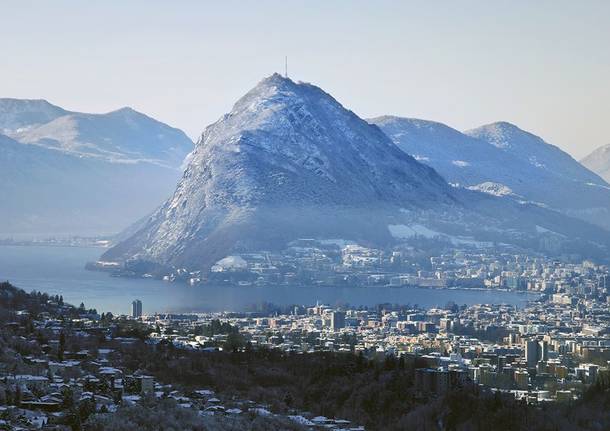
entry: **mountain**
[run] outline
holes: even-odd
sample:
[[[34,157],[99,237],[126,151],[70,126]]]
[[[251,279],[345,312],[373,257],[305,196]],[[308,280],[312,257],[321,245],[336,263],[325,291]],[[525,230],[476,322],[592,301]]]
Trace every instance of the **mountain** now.
[[[130,163],[143,161],[178,168],[181,164],[185,155],[192,150],[192,142],[182,131],[168,126],[130,108],[124,108],[105,114],[67,113],[43,124],[30,126],[25,129],[14,132],[10,135],[21,143],[34,144],[81,156],[98,158],[112,162]]]
[[[482,233],[481,237],[491,240],[506,237],[505,232],[516,232],[520,240],[536,242],[540,230],[562,232],[610,244],[609,236],[601,230],[550,211],[473,191],[452,188],[435,171],[400,150],[378,127],[368,124],[319,88],[307,83],[297,83],[276,74],[263,80],[235,104],[231,112],[206,128],[172,197],[135,232],[106,252],[101,260],[143,263],[143,267],[183,267],[204,270],[226,256],[236,253],[283,249],[297,238],[348,239],[359,243],[388,246],[416,234],[431,235],[436,228],[457,242],[460,235]],[[528,228],[530,237],[521,233]]]
[[[128,108],[105,114],[87,114],[68,112],[45,101],[0,99],[0,125],[12,136],[0,135],[0,188],[3,210],[0,214],[0,236],[28,235],[65,235],[72,234],[91,235],[116,233],[137,219],[149,214],[170,195],[182,172],[181,166],[185,157],[192,149],[192,143],[184,133]]]
[[[482,140],[503,151],[521,160],[554,176],[584,183],[593,183],[599,185],[607,185],[603,179],[581,165],[569,155],[556,146],[547,143],[539,137],[523,130],[507,122],[497,122],[464,132],[465,134]]]
[[[307,84],[297,84],[276,74],[264,80],[235,104],[232,111],[207,128],[197,144],[183,177],[174,194],[139,232],[110,251],[107,256],[130,256],[139,253],[154,261],[182,265],[210,265],[236,248],[253,249],[282,245],[292,239],[311,236],[337,235],[365,240],[387,241],[391,238],[387,229],[371,228],[366,220],[374,213],[400,202],[405,206],[429,207],[439,203],[452,203],[451,189],[435,171],[417,162],[399,149],[379,130],[370,126],[317,87]]]
[[[583,165],[603,178],[610,183],[610,143],[597,149],[587,156],[581,160],[581,164]]]
[[[501,195],[510,195],[520,200],[534,202],[610,229],[610,187],[602,178],[585,168],[565,152],[534,135],[506,122],[495,123],[462,133],[443,124],[423,120],[386,116],[368,120],[380,127],[400,148],[420,161],[434,168],[450,182],[468,188]]]

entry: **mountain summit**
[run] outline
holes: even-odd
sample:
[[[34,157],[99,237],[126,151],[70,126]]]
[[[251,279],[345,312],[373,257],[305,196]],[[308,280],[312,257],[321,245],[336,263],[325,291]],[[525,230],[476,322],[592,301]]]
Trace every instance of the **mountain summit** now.
[[[421,204],[434,200],[448,200],[449,192],[446,183],[435,171],[420,164],[397,148],[382,132],[366,123],[319,88],[309,84],[295,82],[276,74],[263,80],[235,104],[231,112],[205,130],[195,151],[186,177],[178,188],[177,193],[194,181],[206,186],[199,193],[206,205],[292,204],[307,203],[341,205],[368,204],[371,200],[385,202],[400,200],[408,202],[422,197]]]
[[[581,165],[568,154],[556,146],[546,142],[541,138],[518,127],[508,122],[497,122],[464,132],[466,135],[480,139],[527,163],[552,175],[565,178],[583,183],[592,183],[598,185],[607,185],[601,178]]]

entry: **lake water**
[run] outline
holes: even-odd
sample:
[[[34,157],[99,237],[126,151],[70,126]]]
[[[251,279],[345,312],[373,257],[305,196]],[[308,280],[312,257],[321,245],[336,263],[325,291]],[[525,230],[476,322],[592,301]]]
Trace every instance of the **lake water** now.
[[[28,291],[34,290],[63,295],[65,301],[77,305],[83,301],[88,308],[96,308],[98,312],[129,313],[132,299],[142,300],[144,313],[163,312],[240,311],[251,305],[268,302],[280,305],[298,304],[311,305],[318,301],[331,305],[345,304],[358,305],[375,305],[381,303],[406,304],[417,304],[424,307],[442,306],[451,300],[458,304],[493,303],[505,303],[521,306],[537,296],[521,293],[498,291],[447,290],[443,289],[373,287],[362,288],[332,287],[261,287],[189,286],[148,279],[131,279],[110,277],[107,273],[84,270],[85,262],[96,260],[104,250],[98,248],[76,247],[17,246],[0,246],[0,280],[8,280],[13,284]]]

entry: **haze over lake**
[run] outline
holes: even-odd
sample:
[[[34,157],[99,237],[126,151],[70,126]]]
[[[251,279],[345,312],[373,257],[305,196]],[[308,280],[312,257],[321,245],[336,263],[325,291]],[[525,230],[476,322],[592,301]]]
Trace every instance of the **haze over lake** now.
[[[65,301],[78,305],[82,300],[87,307],[96,308],[99,312],[128,313],[133,299],[142,299],[144,313],[175,311],[242,311],[250,306],[267,302],[279,305],[300,304],[314,304],[317,300],[332,305],[345,304],[370,306],[381,303],[416,304],[425,307],[444,306],[449,300],[460,304],[493,303],[505,303],[523,306],[528,299],[536,299],[536,295],[502,291],[458,290],[411,288],[368,287],[364,288],[330,287],[257,287],[203,286],[192,287],[181,284],[148,279],[134,279],[110,277],[107,273],[88,271],[84,269],[85,262],[96,260],[103,251],[99,248],[34,246],[0,246],[0,279],[10,281],[17,286],[28,291],[34,290],[63,295]]]

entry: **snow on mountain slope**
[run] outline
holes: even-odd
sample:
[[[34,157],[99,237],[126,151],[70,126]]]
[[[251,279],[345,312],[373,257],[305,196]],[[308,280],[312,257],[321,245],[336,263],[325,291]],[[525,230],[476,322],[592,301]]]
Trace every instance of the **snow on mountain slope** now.
[[[539,203],[610,229],[610,191],[602,178],[582,166],[570,156],[554,146],[546,143],[542,139],[508,123],[495,123],[463,133],[442,124],[423,120],[387,116],[368,120],[380,127],[401,149],[434,168],[450,182],[464,187],[477,188],[485,192],[494,191],[481,185],[492,183],[510,190],[521,199]]]
[[[468,186],[495,180],[490,174],[498,162],[496,151],[487,144],[479,140],[467,137],[460,132],[450,127],[440,123],[424,120],[387,116],[368,120],[373,124],[379,126],[393,141],[400,148],[420,161],[433,167],[451,183]],[[496,182],[503,183],[500,179]]]
[[[517,195],[508,187],[502,184],[491,182],[485,182],[477,185],[466,187],[470,190],[478,191],[489,194],[495,196],[501,197],[508,196],[518,198],[522,198]]]
[[[589,183],[607,185],[603,179],[580,164],[568,154],[556,146],[549,144],[539,137],[523,130],[512,124],[505,122],[497,122],[464,132],[467,135],[480,139],[529,164],[533,167],[547,171],[553,175],[584,183]]]
[[[300,238],[330,239],[341,238],[354,243],[371,244],[382,247],[395,244],[402,226],[420,226],[447,238],[477,238],[485,241],[514,240],[535,248],[538,243],[538,226],[574,239],[583,238],[586,252],[599,248],[588,246],[593,239],[610,245],[609,235],[600,229],[548,210],[464,189],[451,187],[433,170],[402,151],[377,127],[366,122],[347,110],[328,94],[311,84],[297,83],[276,74],[263,80],[235,104],[231,112],[206,128],[189,159],[189,164],[172,197],[133,234],[105,253],[102,260],[127,261],[162,267],[173,266],[204,270],[225,257],[259,250],[280,250],[293,240]],[[450,155],[450,159],[470,162],[454,168],[467,170],[477,159]],[[479,140],[468,138],[474,147],[487,148],[491,146]]]
[[[133,163],[142,161],[176,168],[180,167],[185,157],[192,149],[192,142],[182,131],[168,126],[130,108],[125,108],[105,114],[70,113],[55,118],[46,123],[13,133],[12,137],[21,142],[28,144],[35,144],[81,156],[98,158],[112,162]]]
[[[610,183],[610,143],[597,149],[587,156],[581,160],[581,164],[587,168],[594,172]]]

